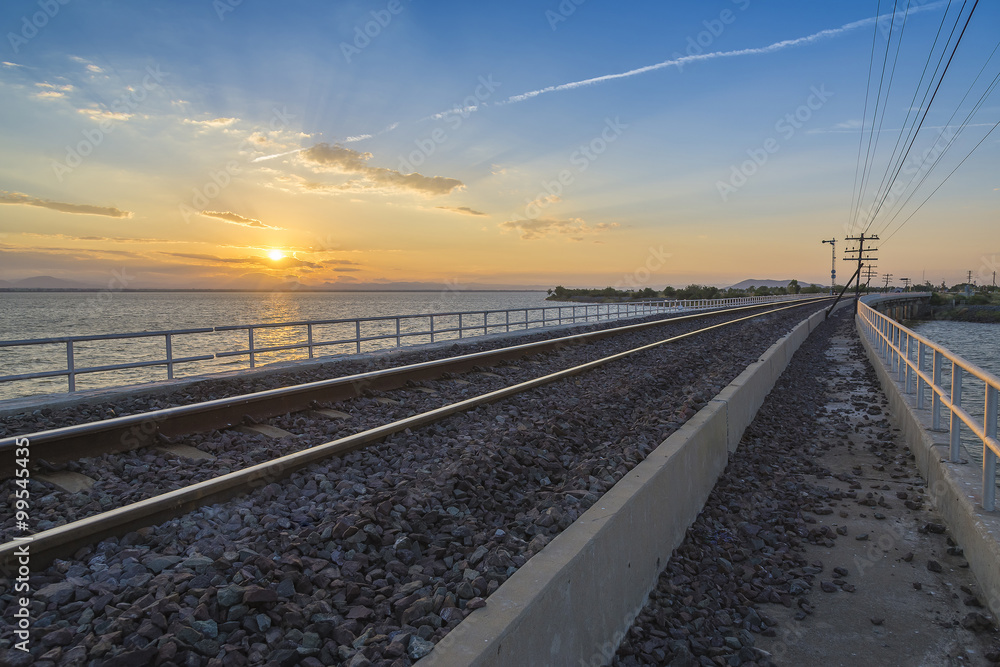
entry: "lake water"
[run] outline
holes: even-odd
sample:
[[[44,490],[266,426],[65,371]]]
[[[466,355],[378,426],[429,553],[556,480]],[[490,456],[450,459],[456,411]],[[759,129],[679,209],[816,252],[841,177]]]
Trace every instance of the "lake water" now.
[[[115,292],[86,293],[64,292],[0,292],[0,341],[84,335],[125,333],[297,321],[360,318],[432,313],[477,311],[496,310],[553,306],[544,292],[469,292],[444,290],[437,292],[205,293]],[[165,358],[165,337],[74,344],[74,363],[79,368]],[[66,368],[66,344],[0,349],[0,376]],[[247,331],[226,333],[196,334],[173,337],[174,358],[248,348]],[[164,366],[80,375],[76,378],[77,390],[166,379]],[[65,376],[0,384],[0,398],[67,391]],[[176,366],[175,377],[249,367],[245,355]],[[255,334],[255,347],[306,342],[305,326],[292,329],[259,330]],[[355,337],[354,324],[316,326],[315,340],[342,340]],[[305,351],[259,354],[258,365],[307,356]],[[365,327],[362,336],[395,333],[395,321]],[[428,330],[427,319],[402,322],[402,332]],[[324,347],[324,354],[353,352],[354,345]],[[395,345],[394,341],[367,341],[364,351]],[[457,318],[435,322],[436,329],[457,326]],[[440,334],[434,340],[456,338],[457,334]],[[470,316],[463,323],[474,323],[476,318]],[[411,338],[409,343],[430,342]]]
[[[918,324],[912,328],[917,333],[939,344],[973,364],[1000,377],[1000,324],[942,321],[933,321]],[[966,374],[963,378],[963,397],[962,404],[964,409],[981,420],[985,411],[984,388],[983,382]],[[982,462],[982,442],[963,427],[963,442],[974,462],[981,466]],[[950,372],[945,368],[944,377],[948,379]]]

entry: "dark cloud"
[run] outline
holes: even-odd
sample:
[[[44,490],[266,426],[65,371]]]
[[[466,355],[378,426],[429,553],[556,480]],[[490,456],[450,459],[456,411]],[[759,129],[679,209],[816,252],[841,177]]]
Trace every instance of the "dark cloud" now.
[[[222,212],[212,211],[201,211],[200,214],[206,217],[216,218],[228,223],[252,228],[279,230],[283,228],[265,224],[258,220],[245,217],[229,211]]]
[[[8,204],[32,206],[45,208],[71,214],[104,216],[116,218],[132,218],[133,213],[112,207],[106,207],[83,204],[66,203],[40,199],[21,193],[0,191],[0,204]]]
[[[475,216],[484,216],[488,217],[488,214],[465,206],[460,207],[444,206],[439,206],[435,208],[466,215]]]
[[[371,153],[364,153],[340,146],[321,143],[298,153],[302,159],[316,168],[360,177],[339,185],[328,185],[310,182],[302,183],[303,187],[310,190],[332,190],[358,192],[387,189],[410,191],[428,195],[445,195],[465,186],[461,180],[437,176],[431,177],[416,173],[404,174],[397,170],[370,166],[366,163],[373,157]]]
[[[619,227],[619,223],[602,223],[592,226],[588,225],[583,219],[577,218],[562,219],[546,218],[536,218],[507,221],[499,224],[502,229],[519,231],[522,239],[527,240],[533,240],[543,238],[550,235],[567,235],[571,240],[580,241],[583,234],[593,234],[607,232]]]

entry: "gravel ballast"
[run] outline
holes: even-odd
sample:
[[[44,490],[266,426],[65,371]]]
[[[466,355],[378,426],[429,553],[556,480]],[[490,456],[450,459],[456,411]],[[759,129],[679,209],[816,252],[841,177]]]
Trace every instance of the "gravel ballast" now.
[[[33,658],[40,665],[142,665],[146,663],[188,665],[406,665],[418,659],[472,610],[488,603],[488,595],[757,357],[813,309],[805,308],[762,318],[635,355],[597,370],[388,439],[385,443],[274,481],[243,498],[201,509],[165,523],[97,544],[32,575]],[[0,591],[0,615],[7,624],[13,599],[8,580]],[[8,649],[0,660],[24,660],[24,654]],[[4,632],[0,651],[9,646],[10,631]],[[571,348],[563,353],[568,363],[579,350]]]
[[[419,413],[575,365],[741,316],[733,314],[721,314],[708,317],[666,324],[582,345],[575,345],[553,353],[534,355],[522,362],[490,368],[488,373],[468,373],[459,378],[424,382],[418,387],[367,395],[357,399],[326,405],[351,415],[347,420],[312,417],[308,411],[271,419],[267,423],[293,433],[296,437],[276,439],[232,429],[195,434],[174,440],[179,444],[190,446],[217,457],[214,461],[193,460],[169,454],[151,445],[128,452],[98,456],[45,468],[79,473],[97,481],[93,488],[81,493],[69,493],[47,484],[32,485],[32,516],[37,530],[44,530],[160,494]],[[744,366],[764,340],[756,340],[757,347],[720,358],[720,362],[733,369]],[[75,416],[85,420],[93,409],[80,405],[50,418],[59,424]],[[13,512],[0,522],[0,542],[17,536]],[[0,481],[0,494],[8,498],[17,492],[14,479]],[[209,397],[228,387],[203,386],[197,397]],[[105,411],[124,412],[136,407],[130,403],[125,406],[105,405]],[[795,309],[774,317],[800,318],[804,309]],[[757,320],[736,325],[759,331]],[[34,463],[41,466],[43,457],[36,451]],[[268,383],[289,377],[267,378]],[[186,402],[196,396],[185,394]]]

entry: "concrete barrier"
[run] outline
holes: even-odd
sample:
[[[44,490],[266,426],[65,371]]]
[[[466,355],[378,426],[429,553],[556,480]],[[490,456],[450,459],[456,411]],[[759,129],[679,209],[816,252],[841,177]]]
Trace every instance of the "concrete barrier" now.
[[[669,437],[570,526],[514,574],[489,597],[487,606],[472,613],[436,645],[433,651],[418,663],[421,667],[462,666],[603,665],[609,663],[673,552],[702,508],[740,438],[795,351],[825,317],[822,310],[799,324],[770,348],[706,406]]]
[[[897,374],[888,369],[864,333],[859,319],[858,326],[860,338],[889,402],[891,420],[899,427],[927,484],[931,501],[943,517],[952,537],[961,547],[979,586],[979,595],[996,618],[1000,618],[1000,511],[986,512],[981,507],[982,482],[982,467],[974,464],[950,464],[950,436],[947,431],[937,432],[932,431],[932,415],[930,409],[916,409],[915,395],[906,394],[903,385],[896,380]]]

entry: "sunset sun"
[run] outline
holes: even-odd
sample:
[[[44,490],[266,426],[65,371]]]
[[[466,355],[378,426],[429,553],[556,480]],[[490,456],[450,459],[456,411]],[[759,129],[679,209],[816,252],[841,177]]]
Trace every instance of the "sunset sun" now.
[[[273,249],[268,252],[268,256],[271,260],[276,261],[283,259],[285,256],[283,252],[277,249]]]

